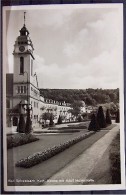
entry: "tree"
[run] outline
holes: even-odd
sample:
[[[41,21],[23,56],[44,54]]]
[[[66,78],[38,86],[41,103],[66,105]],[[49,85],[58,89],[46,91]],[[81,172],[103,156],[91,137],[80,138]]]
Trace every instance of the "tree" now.
[[[116,123],[119,123],[120,121],[120,113],[118,108],[116,115]]]
[[[106,123],[104,114],[102,106],[99,106],[99,108],[97,114],[97,120],[100,127],[101,128],[105,128],[106,127]]]
[[[77,122],[82,122],[82,117],[83,116],[79,115],[77,120],[79,121]]]
[[[88,130],[93,131],[101,130],[100,129],[96,116],[94,115],[96,114],[92,114],[91,117],[91,121],[89,125]]]
[[[81,107],[83,106],[82,101],[74,101],[71,105],[71,109],[68,111],[71,112],[72,115],[76,117],[81,113]]]
[[[46,122],[46,120],[50,120],[50,113],[46,112],[42,114],[42,119],[45,120],[45,124]]]
[[[32,131],[32,122],[30,116],[30,110],[31,109],[27,108],[27,116],[25,129],[25,133],[28,134]]]
[[[62,124],[62,116],[61,118],[60,114],[57,122],[58,124]]]
[[[25,131],[25,124],[24,115],[22,114],[20,114],[19,122],[17,128],[17,132],[22,133],[26,132]]]
[[[107,109],[106,112],[106,124],[112,124],[110,114],[109,109]]]
[[[54,125],[53,118],[54,120],[53,114],[50,114],[50,121],[49,125],[52,126]]]

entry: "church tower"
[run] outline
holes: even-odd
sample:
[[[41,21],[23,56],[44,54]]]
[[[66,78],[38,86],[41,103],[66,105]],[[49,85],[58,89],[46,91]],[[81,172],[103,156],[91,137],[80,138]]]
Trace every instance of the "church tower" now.
[[[20,31],[19,30],[20,34],[17,38],[14,45],[14,49],[13,53],[14,59],[14,67],[13,84],[14,104],[14,106],[18,105],[19,103],[25,101],[23,100],[27,100],[27,103],[32,105],[32,107],[35,107],[34,112],[35,118],[39,117],[35,115],[38,115],[40,93],[38,87],[37,77],[35,73],[34,72],[34,59],[35,61],[34,54],[33,55],[34,48],[32,42],[30,38],[28,29],[26,28],[25,19],[25,11],[24,14],[24,24]]]

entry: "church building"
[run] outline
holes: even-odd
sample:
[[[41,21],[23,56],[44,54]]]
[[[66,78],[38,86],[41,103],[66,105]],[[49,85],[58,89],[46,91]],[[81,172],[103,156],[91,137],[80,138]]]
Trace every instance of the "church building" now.
[[[53,114],[54,116],[54,122],[57,122],[59,115],[63,116],[65,121],[70,121],[72,116],[71,115],[68,111],[70,109],[70,105],[64,102],[56,102],[58,101],[43,99],[45,98],[40,95],[40,91],[38,85],[37,75],[34,71],[34,63],[35,59],[34,54],[34,49],[33,44],[30,38],[28,29],[26,28],[25,21],[25,15],[24,18],[24,24],[20,31],[19,30],[20,34],[17,38],[14,45],[13,55],[14,59],[14,73],[12,74],[6,74],[6,94],[7,116],[7,126],[17,126],[19,119],[20,113],[22,113],[26,116],[26,109],[28,105],[31,111],[31,118],[33,126],[37,126],[42,120],[42,114],[45,112],[49,112]]]

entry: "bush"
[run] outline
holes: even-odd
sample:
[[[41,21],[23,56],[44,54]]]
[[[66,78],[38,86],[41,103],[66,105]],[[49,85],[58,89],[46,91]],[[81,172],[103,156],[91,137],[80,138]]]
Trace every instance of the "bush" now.
[[[119,108],[116,114],[116,123],[119,123],[120,121],[120,117]]]
[[[72,139],[62,144],[60,144],[56,146],[54,146],[42,152],[38,152],[33,154],[34,155],[29,156],[26,158],[20,160],[16,163],[16,167],[20,167],[29,168],[44,161],[61,152],[78,142],[81,141],[89,136],[93,134],[93,132],[89,132],[85,133],[85,134]]]
[[[7,149],[8,149],[22,145],[32,142],[39,140],[39,139],[34,136],[30,134],[25,135],[27,134],[20,134],[19,133],[12,135],[8,135],[7,138]]]
[[[97,115],[97,120],[100,128],[105,128],[106,127],[106,123],[103,110],[102,106],[99,106],[98,112]]]
[[[107,109],[106,114],[106,124],[112,124],[110,114],[109,109]]]
[[[93,131],[95,131],[100,130],[99,123],[98,125],[97,119],[95,115],[96,114],[92,114],[91,119],[91,121],[89,125],[88,130]]]
[[[70,126],[66,127],[57,128],[59,127],[49,128],[47,129],[51,130],[60,130],[58,131],[63,130],[67,130],[65,131],[69,130],[82,129],[87,129],[87,126]]]
[[[56,123],[61,124],[62,124],[62,118],[59,114],[58,122]]]
[[[113,141],[111,145],[109,146],[111,147],[110,150],[109,159],[110,157],[110,164],[111,162],[110,167],[112,178],[112,183],[115,184],[120,184],[121,182],[121,175],[120,160],[120,134],[118,133],[116,137]]]
[[[20,114],[19,122],[17,128],[17,132],[22,133],[26,132],[25,131],[25,124],[24,115],[22,114]]]
[[[41,130],[43,131],[38,131],[32,132],[36,134],[37,132],[37,134],[48,133],[57,133],[55,134],[60,133],[69,133],[80,132],[80,131],[75,129],[73,130],[68,130],[70,129],[65,130],[61,129],[63,130],[59,130],[55,129],[57,130],[53,129],[49,129],[51,130],[45,130],[47,131]]]

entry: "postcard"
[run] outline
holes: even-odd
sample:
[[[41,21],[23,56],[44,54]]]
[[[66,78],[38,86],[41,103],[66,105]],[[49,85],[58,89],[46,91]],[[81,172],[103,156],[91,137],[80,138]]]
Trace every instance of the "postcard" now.
[[[3,107],[3,122],[4,186],[4,190],[8,192],[29,191],[33,192],[46,191],[67,191],[116,190],[125,189],[125,147],[124,124],[124,84],[123,69],[124,65],[123,52],[123,4],[72,4],[70,5],[40,5],[18,6],[7,6],[3,7]]]

